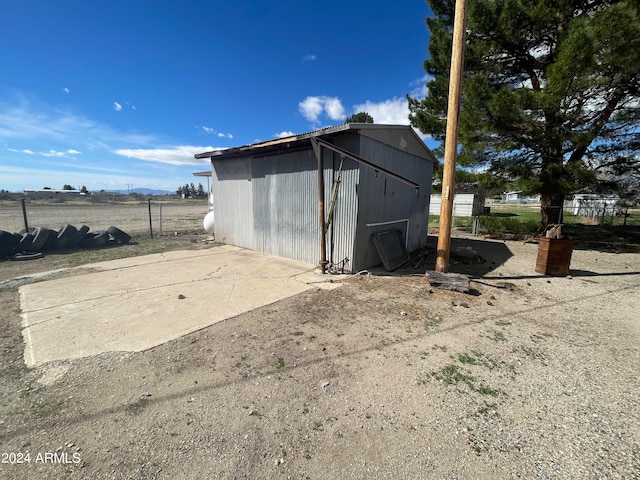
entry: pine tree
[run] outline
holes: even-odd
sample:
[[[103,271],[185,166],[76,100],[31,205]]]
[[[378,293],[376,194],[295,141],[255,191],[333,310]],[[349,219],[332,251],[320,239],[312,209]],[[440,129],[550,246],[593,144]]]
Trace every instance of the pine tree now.
[[[491,172],[510,181],[518,181],[525,193],[540,193],[542,226],[559,221],[565,196],[575,192],[620,189],[629,173],[637,174],[640,164],[640,10],[638,0],[609,1],[597,0],[469,0],[465,63],[460,119],[460,165],[488,165]],[[445,133],[454,3],[450,0],[428,0],[434,16],[426,19],[430,31],[429,54],[424,66],[431,78],[427,84],[429,94],[424,100],[409,99],[411,124],[443,141]]]

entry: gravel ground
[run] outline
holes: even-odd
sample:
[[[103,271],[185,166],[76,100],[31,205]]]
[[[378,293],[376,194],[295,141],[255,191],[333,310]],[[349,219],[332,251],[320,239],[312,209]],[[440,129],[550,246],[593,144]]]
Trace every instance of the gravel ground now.
[[[472,275],[471,295],[432,288],[424,276],[425,267],[409,267],[395,275],[363,274],[340,280],[344,285],[332,291],[311,291],[243,315],[142,353],[116,352],[79,360],[51,363],[30,371],[23,366],[16,283],[0,288],[2,334],[1,451],[0,477],[13,479],[68,478],[94,479],[261,478],[553,479],[640,479],[640,411],[638,369],[640,362],[640,265],[638,254],[575,250],[570,277],[546,277],[534,273],[537,245],[456,238],[454,245],[471,245],[486,262],[470,265],[455,263],[450,270]]]

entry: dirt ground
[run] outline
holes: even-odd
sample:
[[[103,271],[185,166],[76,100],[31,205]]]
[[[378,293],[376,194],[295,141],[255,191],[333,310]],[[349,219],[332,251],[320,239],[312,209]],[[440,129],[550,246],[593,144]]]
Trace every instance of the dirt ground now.
[[[640,316],[640,255],[575,249],[570,277],[547,277],[534,273],[537,244],[456,238],[454,248],[471,246],[480,256],[478,264],[453,263],[451,269],[472,276],[470,295],[430,287],[423,273],[433,262],[433,252],[415,269],[413,263],[393,275],[365,272],[347,278],[335,291],[313,290],[237,317],[142,353],[115,352],[78,360],[50,363],[29,371],[24,365],[19,310],[18,285],[37,280],[34,273],[88,260],[56,254],[30,262],[0,262],[0,378],[0,477],[10,479],[185,479],[189,478],[360,479],[623,479],[640,478]],[[156,248],[210,248],[201,238],[186,238]]]

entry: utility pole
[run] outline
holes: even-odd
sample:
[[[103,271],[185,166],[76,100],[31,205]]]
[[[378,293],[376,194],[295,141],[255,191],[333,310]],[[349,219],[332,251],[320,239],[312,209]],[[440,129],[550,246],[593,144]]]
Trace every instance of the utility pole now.
[[[455,191],[455,174],[458,140],[459,114],[463,69],[466,20],[467,0],[456,0],[451,61],[450,79],[448,103],[446,136],[445,143],[445,154],[443,170],[442,195],[436,263],[435,268],[437,272],[448,273],[449,264],[453,206]]]

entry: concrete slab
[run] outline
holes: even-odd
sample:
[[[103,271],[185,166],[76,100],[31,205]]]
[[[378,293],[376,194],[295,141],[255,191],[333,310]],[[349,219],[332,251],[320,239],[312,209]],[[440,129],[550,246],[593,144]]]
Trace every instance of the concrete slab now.
[[[110,351],[142,351],[223,320],[297,294],[312,288],[337,286],[330,279],[317,273],[313,266],[232,246],[220,246],[205,250],[171,252],[86,265],[80,275],[20,286],[23,335],[25,342],[25,362],[29,366],[51,361],[84,357]]]

